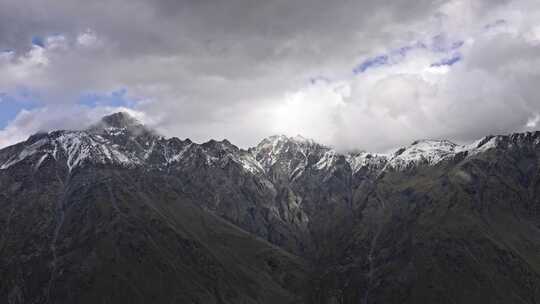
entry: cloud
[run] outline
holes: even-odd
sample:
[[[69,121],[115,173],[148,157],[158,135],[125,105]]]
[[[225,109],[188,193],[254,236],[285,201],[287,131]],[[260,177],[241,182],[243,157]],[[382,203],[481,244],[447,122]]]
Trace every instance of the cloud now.
[[[120,111],[127,112],[141,121],[145,122],[149,122],[144,113],[138,112],[128,108],[120,107],[102,107],[90,108],[83,106],[72,106],[68,108],[55,108],[47,107],[29,110],[22,109],[7,127],[0,131],[0,146],[6,146],[15,144],[21,141],[26,140],[29,135],[40,132],[58,129],[80,130],[84,129],[97,122],[102,117],[109,114]]]
[[[0,50],[10,50],[0,53],[0,91],[11,95],[23,86],[39,95],[40,108],[20,113],[0,134],[0,146],[12,143],[38,129],[78,127],[72,115],[83,116],[84,125],[105,109],[127,106],[144,115],[151,125],[167,136],[189,137],[197,141],[226,138],[246,148],[272,133],[302,134],[342,149],[382,150],[409,143],[418,138],[449,138],[464,142],[491,133],[505,133],[527,129],[531,118],[540,111],[537,85],[540,57],[540,4],[533,0],[498,1],[432,0],[410,1],[335,1],[331,4],[321,0],[222,1],[112,0],[108,2],[8,0],[0,3]],[[23,117],[32,117],[32,124]],[[121,89],[122,96],[113,95]]]
[[[529,128],[535,128],[539,125],[540,121],[540,114],[536,114],[528,120],[526,126]]]

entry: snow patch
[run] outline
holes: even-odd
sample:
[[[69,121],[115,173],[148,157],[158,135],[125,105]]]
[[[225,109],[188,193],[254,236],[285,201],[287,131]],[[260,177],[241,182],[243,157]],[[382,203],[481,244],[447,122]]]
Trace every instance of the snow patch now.
[[[458,145],[446,140],[427,140],[417,141],[407,147],[399,149],[393,153],[389,154],[375,154],[364,152],[354,155],[349,154],[346,158],[350,165],[354,174],[366,166],[373,169],[382,167],[381,172],[390,169],[400,171],[420,165],[427,165],[431,166],[436,165],[445,160],[453,158],[459,153],[467,152],[468,157],[476,155],[497,147],[498,137],[486,137],[467,145]]]
[[[235,161],[242,165],[243,168],[253,174],[260,174],[264,173],[264,170],[260,163],[253,157],[250,155],[242,155],[242,156],[236,159]]]
[[[47,144],[47,139],[42,139],[26,147],[16,156],[10,159],[1,166],[0,165],[0,170],[4,170],[9,168],[14,165],[39,152],[39,149],[43,146]]]
[[[353,173],[356,173],[365,167],[372,168],[382,168],[387,163],[390,156],[386,154],[369,153],[365,152],[362,152],[358,154],[350,154],[345,157],[350,166]]]
[[[38,170],[39,169],[41,165],[44,161],[50,154],[46,153],[48,154],[45,154],[39,159],[34,168],[36,170]]]
[[[315,165],[316,170],[324,170],[334,166],[339,156],[339,154],[334,150],[328,150],[323,156]]]
[[[456,150],[459,152],[468,152],[468,156],[471,156],[482,153],[486,151],[497,147],[498,142],[499,138],[495,136],[488,136],[490,137],[485,137],[474,142],[468,145],[461,146]]]
[[[404,169],[408,167],[421,164],[434,165],[451,156],[455,155],[457,145],[451,142],[444,140],[439,141],[437,140],[426,140],[414,142],[411,146],[401,151],[399,150],[395,153],[393,158],[389,160],[388,167],[400,170]]]
[[[166,153],[166,157],[165,157],[167,164],[171,164],[179,161],[184,158],[185,153],[191,148],[193,144],[191,143],[189,143],[179,151],[171,155],[168,153]]]

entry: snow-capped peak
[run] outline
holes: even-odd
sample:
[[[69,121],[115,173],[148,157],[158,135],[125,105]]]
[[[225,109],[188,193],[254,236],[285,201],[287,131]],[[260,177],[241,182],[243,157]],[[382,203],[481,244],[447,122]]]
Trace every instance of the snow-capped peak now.
[[[393,157],[389,161],[389,166],[395,169],[402,169],[414,165],[423,163],[431,165],[438,163],[447,157],[455,154],[458,145],[446,140],[421,140],[413,142],[409,147],[400,149],[394,153]]]
[[[126,128],[143,126],[143,124],[129,114],[125,112],[118,112],[110,115],[104,116],[101,120],[102,123],[110,127],[117,128]]]
[[[383,154],[364,152],[343,154],[299,135],[292,137],[276,135],[263,139],[257,146],[245,151],[225,140],[221,141],[212,140],[203,144],[197,144],[187,140],[183,141],[176,138],[167,139],[157,135],[127,113],[116,113],[105,117],[99,123],[84,131],[58,131],[37,134],[31,137],[27,141],[0,151],[0,170],[5,170],[19,163],[31,164],[34,169],[39,169],[52,160],[64,163],[69,171],[87,164],[102,165],[109,165],[127,168],[141,166],[161,170],[167,168],[194,168],[189,164],[201,160],[204,165],[214,167],[219,166],[223,167],[233,162],[251,174],[260,175],[270,174],[277,178],[294,180],[307,171],[312,170],[329,173],[347,163],[354,174],[362,170],[373,173],[394,170],[400,171],[421,166],[434,166],[463,152],[463,157],[471,157],[497,147],[511,148],[526,145],[540,146],[540,132],[515,134],[507,136],[489,136],[467,145],[458,145],[446,140],[419,140],[392,153]]]
[[[121,136],[129,136],[133,137],[146,136],[157,136],[153,131],[149,129],[139,121],[129,114],[124,112],[119,112],[104,117],[97,123],[88,128],[86,131],[90,133],[116,137]]]
[[[268,170],[277,163],[281,163],[281,165],[285,167],[284,169],[290,173],[297,172],[307,165],[310,157],[319,158],[331,148],[321,145],[310,139],[305,138],[299,135],[293,137],[289,137],[284,135],[275,135],[264,139],[255,147],[250,150],[257,160],[261,163],[262,167]]]
[[[370,170],[379,170],[383,168],[386,164],[390,158],[388,154],[376,153],[362,152],[357,153],[351,153],[346,155],[346,159],[350,166],[353,173],[357,172],[363,168],[367,168]]]
[[[392,153],[382,154],[377,154],[364,152],[347,155],[347,159],[354,174],[363,168],[367,168],[380,171],[393,170],[401,171],[409,168],[413,168],[422,165],[426,165],[431,166],[436,165],[445,160],[450,159],[461,153],[465,153],[470,157],[496,147],[500,138],[495,136],[489,136],[467,145],[459,145],[447,140],[419,140],[406,147],[401,148]]]
[[[115,113],[102,119],[99,123],[83,131],[56,131],[34,135],[25,142],[0,152],[0,170],[5,170],[17,164],[31,165],[38,170],[49,159],[53,160],[67,168],[70,173],[75,169],[87,165],[103,165],[126,168],[141,167],[160,170],[176,166],[184,167],[197,159],[205,159],[208,166],[222,166],[232,161],[238,164],[245,170],[255,174],[264,174],[264,170],[250,152],[239,149],[226,140],[220,141],[210,141],[201,145],[193,143],[189,139],[184,141],[174,138],[169,139],[159,136],[125,113]]]

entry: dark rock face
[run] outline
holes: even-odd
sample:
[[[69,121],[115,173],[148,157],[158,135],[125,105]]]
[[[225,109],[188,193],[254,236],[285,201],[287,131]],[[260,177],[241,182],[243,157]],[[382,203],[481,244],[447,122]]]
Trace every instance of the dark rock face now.
[[[244,231],[212,214],[201,209],[183,190],[175,177],[134,169],[96,169],[88,167],[64,176],[52,160],[30,176],[2,176],[2,217],[3,232],[1,246],[0,274],[2,278],[1,295],[8,303],[147,303],[151,302],[164,303],[293,303],[301,299],[307,268],[302,260]]]
[[[272,136],[246,152],[225,140],[197,144],[187,140],[162,138],[125,113],[116,113],[85,131],[58,131],[34,135],[24,142],[0,151],[0,302],[12,303],[354,303],[540,303],[540,132],[488,137],[468,146],[459,146],[446,141],[419,141],[388,155],[364,153],[343,154],[301,137]]]

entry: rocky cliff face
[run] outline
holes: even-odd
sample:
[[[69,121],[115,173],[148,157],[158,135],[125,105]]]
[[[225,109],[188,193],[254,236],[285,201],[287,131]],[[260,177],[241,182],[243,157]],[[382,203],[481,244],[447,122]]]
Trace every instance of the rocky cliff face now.
[[[540,171],[540,132],[487,137],[464,147],[447,141],[419,141],[389,154],[359,153],[344,154],[302,137],[271,136],[249,150],[242,150],[225,140],[199,144],[175,138],[163,138],[124,113],[116,113],[85,131],[57,131],[33,135],[25,142],[0,150],[0,287],[0,298],[10,303],[178,302],[183,303],[500,303],[537,303],[540,299]]]

